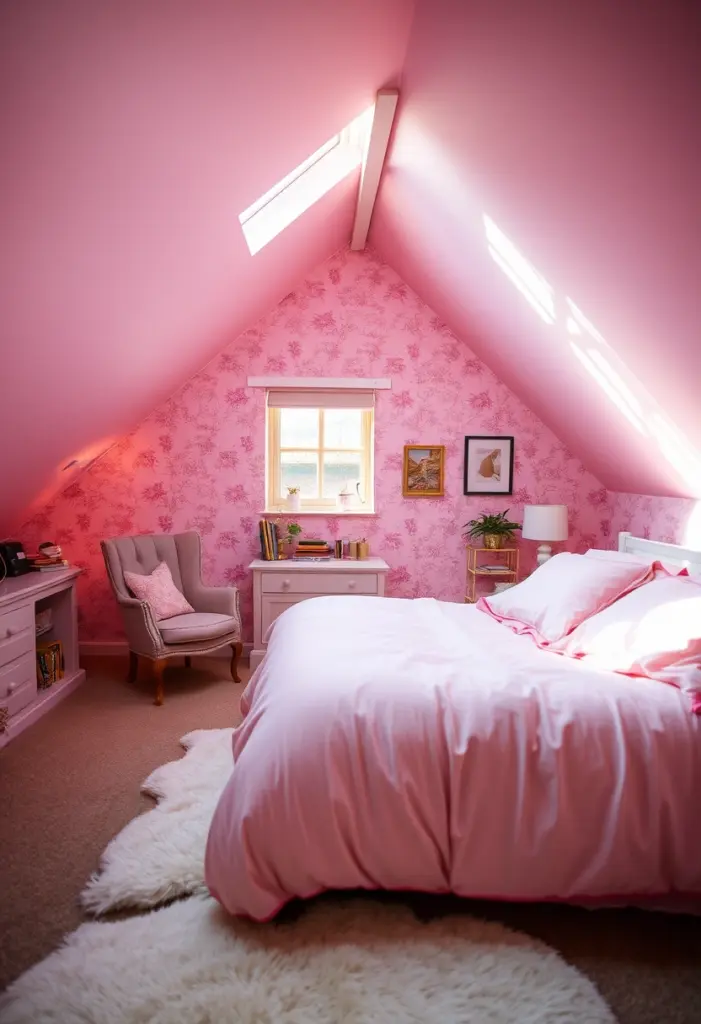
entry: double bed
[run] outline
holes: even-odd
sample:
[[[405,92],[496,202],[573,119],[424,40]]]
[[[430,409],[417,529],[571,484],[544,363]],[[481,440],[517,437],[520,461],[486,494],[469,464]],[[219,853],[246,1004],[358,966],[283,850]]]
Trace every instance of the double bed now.
[[[233,772],[215,811],[206,848],[206,880],[213,895],[232,913],[268,920],[292,897],[308,897],[326,889],[362,888],[451,892],[468,897],[520,900],[625,901],[639,903],[676,895],[701,901],[701,716],[691,713],[686,693],[664,682],[607,671],[542,648],[470,604],[353,597],[320,597],[291,607],[274,623],[265,659],[253,675],[243,698],[244,720],[233,735]],[[621,551],[644,560],[662,559],[701,574],[701,553],[633,538],[621,534]]]

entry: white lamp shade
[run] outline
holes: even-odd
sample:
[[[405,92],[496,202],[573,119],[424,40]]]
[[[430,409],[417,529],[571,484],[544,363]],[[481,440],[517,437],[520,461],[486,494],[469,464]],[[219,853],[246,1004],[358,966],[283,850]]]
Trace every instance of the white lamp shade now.
[[[543,541],[563,541],[568,538],[567,505],[525,505],[521,533],[524,539]]]

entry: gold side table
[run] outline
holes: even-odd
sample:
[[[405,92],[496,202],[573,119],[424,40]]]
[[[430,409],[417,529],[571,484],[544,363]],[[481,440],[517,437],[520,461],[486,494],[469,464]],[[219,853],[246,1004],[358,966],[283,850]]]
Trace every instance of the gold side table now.
[[[466,549],[467,555],[467,571],[465,603],[475,603],[477,599],[477,578],[492,578],[495,582],[508,580],[514,583],[518,582],[519,568],[519,549],[515,547],[510,548],[494,549],[468,545]],[[484,568],[486,564],[500,567],[493,569]]]

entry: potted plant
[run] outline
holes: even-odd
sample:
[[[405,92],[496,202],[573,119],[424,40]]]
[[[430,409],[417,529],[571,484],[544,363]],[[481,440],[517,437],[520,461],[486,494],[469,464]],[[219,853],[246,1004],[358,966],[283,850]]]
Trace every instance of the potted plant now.
[[[470,541],[481,540],[485,548],[494,549],[502,549],[508,541],[513,540],[515,530],[521,529],[520,525],[507,519],[508,509],[503,512],[494,514],[482,513],[479,517],[464,524],[465,535]]]
[[[285,531],[282,538],[288,557],[293,556],[297,546],[297,539],[302,532],[302,528],[297,522],[290,522],[283,525],[282,529]]]
[[[287,486],[287,507],[289,511],[299,512],[301,508],[301,499],[300,488],[297,486]]]

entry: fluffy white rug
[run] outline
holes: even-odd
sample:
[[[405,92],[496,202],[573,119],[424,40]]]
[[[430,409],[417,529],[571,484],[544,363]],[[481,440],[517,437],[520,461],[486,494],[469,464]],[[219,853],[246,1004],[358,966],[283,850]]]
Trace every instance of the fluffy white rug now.
[[[159,800],[156,807],[132,820],[108,845],[101,859],[100,872],[91,879],[80,898],[85,909],[95,914],[126,908],[149,909],[178,897],[204,891],[204,856],[207,834],[217,801],[233,767],[231,743],[232,729],[192,731],[180,740],[187,753],[184,757],[155,769],[142,785],[142,790]]]
[[[146,915],[114,923],[90,923],[79,928],[57,952],[22,976],[0,1000],[0,1018],[4,1024],[231,1024],[547,1024],[614,1024],[614,1017],[590,982],[548,947],[499,925],[459,916],[421,925],[406,908],[358,901],[314,905],[297,923],[256,925],[227,918],[210,897],[194,897]]]

